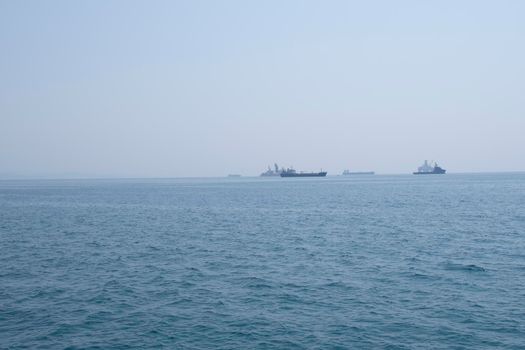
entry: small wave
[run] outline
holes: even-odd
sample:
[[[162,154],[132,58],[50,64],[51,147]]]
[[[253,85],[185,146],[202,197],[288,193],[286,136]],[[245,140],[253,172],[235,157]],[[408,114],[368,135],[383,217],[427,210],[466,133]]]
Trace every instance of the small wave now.
[[[447,263],[445,267],[446,270],[457,271],[478,272],[486,272],[486,269],[480,266],[473,264],[463,264]]]
[[[268,288],[272,288],[272,286],[271,282],[261,278],[255,277],[246,277],[238,279],[241,286],[255,289]]]
[[[332,281],[334,282],[330,282],[323,285],[323,287],[332,288],[349,289],[350,289],[350,286],[347,284],[341,281]]]
[[[410,277],[418,279],[433,279],[433,277],[425,274],[419,273],[412,273],[410,276]]]

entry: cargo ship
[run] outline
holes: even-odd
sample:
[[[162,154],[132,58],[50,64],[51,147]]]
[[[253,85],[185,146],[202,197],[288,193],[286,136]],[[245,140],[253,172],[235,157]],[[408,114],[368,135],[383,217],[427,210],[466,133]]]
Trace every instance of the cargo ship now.
[[[348,175],[373,175],[376,173],[373,171],[362,171],[352,172],[348,170],[344,170],[342,174],[343,175],[347,176]]]
[[[437,174],[445,174],[446,170],[440,167],[439,167],[437,163],[434,163],[434,165],[431,165],[426,159],[424,163],[422,166],[418,167],[418,171],[417,172],[413,172],[414,175]]]
[[[282,171],[280,174],[281,177],[325,177],[328,173],[323,171],[317,172],[297,172],[293,169],[289,168],[287,169]]]

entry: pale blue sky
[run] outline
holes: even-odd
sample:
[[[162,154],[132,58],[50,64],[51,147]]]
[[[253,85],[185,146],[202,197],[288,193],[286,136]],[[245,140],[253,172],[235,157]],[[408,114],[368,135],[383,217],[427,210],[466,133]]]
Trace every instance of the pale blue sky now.
[[[274,162],[306,170],[324,169],[335,175],[344,169],[369,170],[386,173],[412,172],[425,159],[435,159],[451,172],[525,170],[525,98],[525,1],[126,1],[0,1],[0,174],[63,176],[221,176],[231,172],[254,176]]]

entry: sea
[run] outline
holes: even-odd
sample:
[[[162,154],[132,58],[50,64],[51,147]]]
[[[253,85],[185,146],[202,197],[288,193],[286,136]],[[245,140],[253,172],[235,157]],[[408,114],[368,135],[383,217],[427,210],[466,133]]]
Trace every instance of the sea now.
[[[255,178],[47,180],[0,180],[0,349],[476,349],[525,349],[525,173],[518,173],[485,174],[334,176],[323,178]]]

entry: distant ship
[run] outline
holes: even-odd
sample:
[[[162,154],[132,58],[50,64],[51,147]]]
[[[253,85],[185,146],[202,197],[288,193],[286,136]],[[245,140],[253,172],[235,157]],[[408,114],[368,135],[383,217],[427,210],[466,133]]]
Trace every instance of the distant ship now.
[[[241,177],[241,175],[239,174],[228,174],[228,177]]]
[[[274,164],[274,170],[270,168],[272,167],[268,166],[268,170],[260,174],[260,176],[269,177],[276,176],[280,176],[282,172],[286,171],[283,169],[285,168],[279,169],[279,168],[277,164]]]
[[[325,177],[327,174],[327,172],[322,172],[324,171],[318,172],[297,172],[293,169],[289,168],[280,173],[281,178],[282,177]]]
[[[356,172],[351,172],[348,170],[344,170],[342,174],[343,175],[373,175],[376,173],[372,171]]]
[[[413,172],[414,175],[435,174],[445,174],[446,170],[438,166],[437,162],[436,164],[435,162],[433,166],[429,164],[427,160],[426,159],[424,163],[422,166],[418,167],[418,171],[417,172]]]

